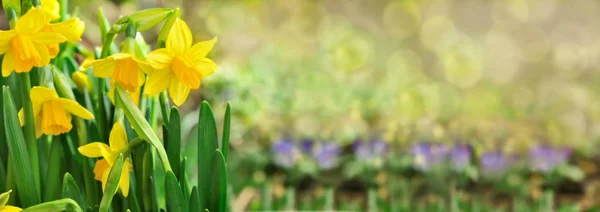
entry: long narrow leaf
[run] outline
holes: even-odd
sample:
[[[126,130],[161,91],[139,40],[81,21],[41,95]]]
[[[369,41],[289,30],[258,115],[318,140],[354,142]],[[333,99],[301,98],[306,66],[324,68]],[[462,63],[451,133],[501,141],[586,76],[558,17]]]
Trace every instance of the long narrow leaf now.
[[[58,196],[60,184],[60,176],[61,166],[60,159],[63,152],[62,149],[61,140],[66,139],[64,135],[60,135],[60,139],[53,139],[50,151],[50,156],[48,162],[49,167],[47,172],[45,176],[46,177],[43,196],[43,201],[46,202],[56,200]]]
[[[103,194],[103,196],[99,207],[99,211],[104,212],[108,212],[110,208],[113,197],[117,191],[119,187],[119,181],[121,177],[122,170],[124,159],[122,154],[119,155],[112,166],[109,173],[108,177]]]
[[[66,173],[63,178],[62,194],[62,198],[69,198],[74,200],[77,204],[83,208],[86,208],[86,203],[84,198],[82,198],[82,194],[80,189],[76,182],[70,173]]]
[[[210,186],[212,179],[212,174],[211,170],[213,166],[213,156],[215,153],[215,149],[218,149],[218,142],[216,125],[212,110],[209,104],[205,100],[201,106],[198,125],[198,167],[198,184],[199,204],[199,208],[202,210],[207,209],[210,199]]]
[[[167,211],[182,212],[187,211],[187,202],[186,202],[182,191],[176,177],[172,171],[168,171],[166,174],[165,187],[166,193],[166,197]]]
[[[4,86],[3,89],[3,110],[5,117],[4,121],[5,123],[5,130],[6,134],[10,160],[12,163],[12,175],[20,180],[16,180],[19,198],[21,201],[21,205],[25,207],[31,206],[40,203],[40,199],[39,192],[36,188],[29,156],[28,153],[27,147],[19,121],[18,115],[8,87]]]
[[[226,111],[224,117],[223,129],[221,150],[225,159],[226,162],[228,158],[229,142],[230,137],[231,113],[231,108],[230,103],[228,103],[226,109]]]
[[[211,194],[210,205],[209,211],[214,211],[223,212],[227,210],[227,169],[226,162],[224,156],[218,148],[215,152],[213,175],[213,182],[211,190]]]
[[[189,202],[189,196],[191,193],[191,191],[189,179],[187,169],[187,157],[184,157],[181,162],[180,184],[181,189],[184,195],[185,201],[188,202]]]
[[[168,143],[166,143],[166,149],[169,160],[171,163],[173,171],[178,179],[181,179],[180,172],[180,165],[181,143],[181,121],[180,114],[177,108],[173,107],[170,113],[170,119],[168,125],[168,135],[167,137]]]
[[[52,211],[73,212],[82,212],[82,210],[80,206],[74,200],[70,199],[66,199],[56,200],[51,202],[47,202],[27,208],[22,211],[23,212],[47,212]]]
[[[192,189],[191,196],[190,194],[189,211],[192,212],[200,212],[205,210],[200,209],[199,203],[200,204],[198,188],[195,185]]]

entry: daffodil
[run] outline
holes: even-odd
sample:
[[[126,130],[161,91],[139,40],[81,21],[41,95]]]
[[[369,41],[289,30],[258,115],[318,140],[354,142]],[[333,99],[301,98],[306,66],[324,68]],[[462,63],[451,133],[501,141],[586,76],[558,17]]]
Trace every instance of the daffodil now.
[[[78,148],[79,152],[86,157],[95,158],[103,157],[103,159],[97,161],[94,168],[95,179],[102,182],[102,188],[104,191],[110,170],[120,152],[123,153],[127,150],[128,141],[126,132],[124,126],[119,122],[114,124],[109,137],[109,142],[110,146],[101,142],[94,142]],[[133,169],[133,165],[131,159],[127,158],[124,163],[121,172],[121,176],[119,182],[119,187],[126,198],[128,194],[130,185],[130,173]]]
[[[50,17],[50,20],[56,20],[60,18],[60,6],[58,1],[56,0],[40,0],[41,6],[48,17]]]
[[[72,18],[66,21],[58,23],[49,23],[44,27],[42,31],[47,32],[51,32],[56,33],[64,37],[68,41],[74,43],[80,41],[82,35],[85,28],[85,23],[77,18]],[[53,58],[57,55],[60,49],[58,44],[51,44],[46,46],[49,51],[50,57]]]
[[[191,89],[199,89],[201,79],[212,74],[216,69],[216,65],[211,59],[205,58],[217,41],[217,37],[210,40],[200,42],[192,46],[192,35],[186,23],[180,19],[176,19],[169,33],[166,43],[166,48],[160,48],[148,54],[146,59],[151,64],[154,69],[149,75],[145,92],[149,95],[155,95],[167,89],[174,103],[179,106],[184,103]]]
[[[80,105],[75,101],[68,99],[59,97],[55,90],[40,86],[34,86],[29,93],[33,108],[36,131],[36,137],[40,137],[42,134],[53,135],[57,135],[67,133],[72,129],[71,116],[74,115],[89,120],[94,118],[93,114]],[[22,125],[24,125],[24,116],[22,108],[19,112],[19,117]]]
[[[90,65],[93,69],[94,76],[102,78],[111,77],[111,84],[116,81],[124,90],[128,90],[133,92],[143,84],[145,80],[144,71],[151,67],[143,61],[128,53],[117,53],[106,58],[93,61],[85,65],[85,69]]]
[[[50,61],[50,54],[47,46],[52,45],[56,45],[65,41],[65,37],[55,32],[43,31],[43,29],[50,21],[50,19],[41,7],[34,7],[16,21],[15,30],[0,31],[0,54],[5,53],[2,63],[2,74],[5,78],[14,70],[18,73],[29,72],[32,67],[39,67],[47,65]]]
[[[12,191],[12,190],[1,194],[0,195],[0,212],[15,212],[22,211],[22,209],[17,207],[11,206],[6,205],[7,202],[9,198],[9,196]]]

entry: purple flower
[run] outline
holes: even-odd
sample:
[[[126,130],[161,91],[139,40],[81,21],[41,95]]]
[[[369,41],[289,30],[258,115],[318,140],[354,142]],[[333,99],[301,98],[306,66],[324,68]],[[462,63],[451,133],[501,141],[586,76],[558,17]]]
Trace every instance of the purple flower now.
[[[276,142],[272,144],[272,148],[274,160],[274,163],[279,166],[286,168],[289,168],[295,165],[299,156],[299,152],[296,146],[292,140],[288,139],[284,139]]]
[[[540,145],[536,147],[529,150],[529,154],[530,158],[530,166],[531,170],[546,173],[551,172],[556,166],[567,162],[572,152],[570,148],[562,147],[564,148],[554,148],[548,145]]]
[[[380,157],[386,154],[388,149],[388,145],[385,141],[376,139],[378,140],[372,140],[369,142],[363,142],[359,140],[354,143],[353,146],[354,152],[356,157],[361,160],[366,160],[375,159]]]
[[[341,152],[341,148],[338,144],[332,143],[321,143],[323,144],[317,146],[313,152],[313,157],[316,161],[320,168],[325,170],[329,169],[334,168],[338,165],[338,162],[339,156]]]
[[[443,144],[439,144],[421,143],[415,145],[411,148],[411,152],[413,156],[414,160],[414,164],[415,168],[426,171],[430,170],[434,166],[438,165],[444,162],[447,158],[450,152],[450,148]]]
[[[513,160],[502,152],[498,151],[493,151],[495,152],[489,152],[485,153],[480,156],[480,162],[482,173],[485,175],[499,175],[503,174],[506,170],[512,163]]]
[[[451,158],[453,165],[454,169],[460,170],[470,163],[472,151],[472,149],[469,145],[465,144],[456,144],[452,149],[451,154]]]
[[[301,150],[303,154],[311,154],[313,151],[314,142],[310,139],[303,139],[300,143],[300,150]]]

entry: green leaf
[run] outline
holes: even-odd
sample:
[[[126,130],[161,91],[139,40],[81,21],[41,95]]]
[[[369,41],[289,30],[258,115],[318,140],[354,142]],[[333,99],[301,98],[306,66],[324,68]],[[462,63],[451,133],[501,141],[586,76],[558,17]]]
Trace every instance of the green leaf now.
[[[119,154],[116,159],[110,170],[101,201],[99,208],[99,211],[104,212],[108,212],[111,206],[112,201],[115,194],[119,188],[119,181],[121,176],[124,160],[123,154]]]
[[[211,191],[211,198],[210,200],[211,206],[208,210],[213,211],[223,212],[227,210],[227,167],[224,155],[222,153],[218,148],[214,153],[215,158],[213,159],[214,163],[213,170],[213,181]]]
[[[12,190],[10,190],[6,192],[0,194],[0,208],[2,208],[7,203],[9,198],[10,198],[10,193],[12,193]]]
[[[32,171],[30,159],[28,153],[27,147],[19,121],[14,103],[8,87],[3,85],[3,110],[5,117],[4,121],[5,125],[5,129],[10,158],[12,163],[11,167],[12,167],[11,173],[18,179],[16,182],[16,186],[19,191],[18,194],[22,206],[27,207],[40,203],[40,199],[39,192],[36,188],[35,184],[34,175]]]
[[[177,107],[172,107],[170,114],[170,119],[168,125],[168,131],[165,144],[167,153],[169,160],[172,164],[173,171],[178,179],[181,179],[180,173],[180,169],[181,141],[181,126],[180,114]]]
[[[192,186],[192,191],[190,196],[189,209],[190,212],[198,212],[203,211],[199,206],[200,202],[198,189],[195,185],[193,188]]]
[[[119,86],[116,86],[115,91],[116,95],[120,98],[119,105],[118,106],[123,108],[124,113],[131,125],[139,136],[141,138],[149,142],[156,148],[160,159],[161,160],[166,171],[170,171],[172,169],[168,160],[168,157],[162,144],[162,143],[156,135],[152,128],[146,120],[141,112],[138,107],[134,104],[129,95],[124,92]]]
[[[231,109],[230,103],[227,103],[227,105],[224,118],[223,129],[222,142],[221,149],[226,162],[228,158],[229,141],[230,137],[230,133]]]
[[[191,192],[190,183],[187,170],[187,157],[184,157],[181,162],[181,171],[179,177],[180,175],[180,186],[184,196],[186,202],[189,202],[189,196]]]
[[[168,8],[152,8],[150,9],[142,10],[121,18],[115,22],[115,25],[120,25],[128,23],[132,23],[136,25],[139,32],[144,31],[151,28],[159,23],[169,16],[173,11],[172,9]]]
[[[198,167],[198,187],[200,202],[200,209],[207,209],[210,198],[210,185],[212,181],[212,174],[211,170],[213,166],[213,155],[218,147],[217,128],[211,107],[205,100],[201,106],[198,124]]]
[[[172,171],[168,171],[166,174],[165,187],[166,193],[166,197],[167,211],[171,211],[180,212],[187,211],[187,202],[186,202],[178,181],[176,177]]]
[[[82,210],[80,206],[74,200],[70,199],[66,199],[56,200],[51,202],[47,202],[27,208],[22,211],[23,212],[44,212],[53,211],[74,212],[82,212]]]
[[[145,153],[143,162],[142,191],[142,199],[145,210],[151,210],[154,206],[155,202],[153,200],[153,183],[151,180],[154,174],[155,167],[154,160],[155,162],[153,151],[149,147]]]
[[[76,182],[70,173],[65,173],[63,180],[62,194],[62,198],[68,198],[72,199],[76,202],[83,208],[86,208],[86,203],[84,198],[82,198],[82,194],[80,189]]]
[[[45,177],[46,177],[45,184],[43,192],[43,201],[46,202],[58,199],[58,195],[60,183],[57,183],[60,181],[61,163],[60,159],[62,155],[62,147],[61,142],[66,142],[65,134],[54,138],[61,138],[59,139],[53,139],[50,151],[50,156],[48,162],[48,170]]]

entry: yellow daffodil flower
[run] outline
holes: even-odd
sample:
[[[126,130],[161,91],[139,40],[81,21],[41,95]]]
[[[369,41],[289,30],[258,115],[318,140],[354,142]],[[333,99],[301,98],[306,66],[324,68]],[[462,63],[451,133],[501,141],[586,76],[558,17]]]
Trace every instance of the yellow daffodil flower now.
[[[55,90],[49,88],[38,86],[34,86],[30,92],[30,96],[33,108],[36,131],[36,137],[39,138],[42,134],[53,135],[60,135],[69,132],[72,128],[71,119],[71,115],[75,115],[89,120],[94,118],[93,114],[80,105],[75,101],[68,99],[59,97]],[[19,112],[19,117],[22,125],[24,125],[24,119],[23,108]]]
[[[145,82],[144,70],[151,68],[147,63],[137,58],[133,55],[128,53],[117,53],[106,58],[93,61],[85,65],[85,68],[92,66],[94,76],[102,78],[111,77],[111,85],[116,81],[124,90],[128,90],[134,92]]]
[[[89,83],[88,77],[86,73],[82,71],[76,71],[72,73],[72,78],[79,91],[83,92],[84,88],[85,88],[90,92],[92,91],[92,87],[90,81]]]
[[[0,212],[17,212],[22,211],[22,209],[17,207],[11,206],[6,205],[7,202],[10,194],[12,191],[11,189],[10,191],[0,194]],[[6,197],[7,198],[2,198],[2,197]],[[3,200],[5,201],[2,201]]]
[[[97,161],[94,168],[95,179],[102,182],[102,188],[104,191],[110,170],[119,154],[126,151],[128,143],[127,136],[124,126],[119,122],[114,124],[109,136],[109,140],[110,146],[101,142],[94,142],[78,148],[78,151],[83,155],[90,158],[94,158],[103,157],[103,159]],[[130,184],[130,172],[133,171],[133,165],[131,159],[127,158],[123,166],[119,183],[119,187],[126,198],[128,196]]]
[[[7,78],[14,69],[18,73],[29,72],[32,67],[40,67],[49,64],[50,60],[50,54],[47,46],[52,45],[56,45],[65,41],[66,37],[54,32],[43,31],[43,29],[50,21],[50,19],[41,7],[34,7],[16,21],[15,30],[0,31],[0,54],[5,53],[2,64],[2,75]]]
[[[56,0],[41,0],[40,2],[42,7],[44,10],[44,11],[50,19],[52,22],[52,20],[56,20],[60,18],[60,6],[58,1]]]
[[[56,33],[64,37],[68,41],[74,43],[80,41],[82,35],[85,28],[85,23],[77,18],[72,18],[66,21],[58,23],[49,23],[44,27],[42,31],[47,32],[51,32]],[[58,44],[51,44],[46,46],[49,51],[50,57],[53,58],[58,54],[60,49]]]
[[[186,100],[191,89],[199,89],[201,79],[212,74],[216,69],[216,65],[211,59],[205,58],[217,41],[216,37],[211,40],[200,42],[192,46],[192,35],[186,23],[180,19],[176,19],[168,35],[165,48],[158,49],[152,52],[147,55],[147,60],[155,70],[149,74],[145,93],[149,95],[155,95],[169,88],[169,93],[174,103],[178,106],[182,105]]]

